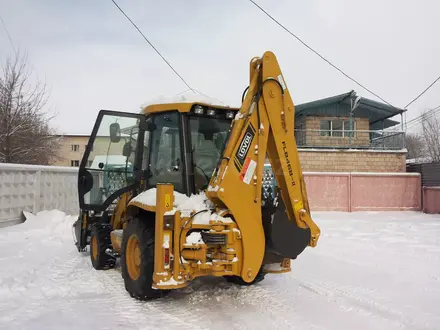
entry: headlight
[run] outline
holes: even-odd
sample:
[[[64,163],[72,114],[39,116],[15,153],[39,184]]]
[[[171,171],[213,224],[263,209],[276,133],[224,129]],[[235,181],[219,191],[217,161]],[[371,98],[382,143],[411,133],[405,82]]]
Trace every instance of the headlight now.
[[[231,119],[234,118],[234,112],[233,111],[230,111],[226,112],[226,117],[227,119]]]
[[[194,112],[195,114],[199,114],[200,115],[204,113],[204,110],[202,106],[198,105],[197,104],[194,108]]]

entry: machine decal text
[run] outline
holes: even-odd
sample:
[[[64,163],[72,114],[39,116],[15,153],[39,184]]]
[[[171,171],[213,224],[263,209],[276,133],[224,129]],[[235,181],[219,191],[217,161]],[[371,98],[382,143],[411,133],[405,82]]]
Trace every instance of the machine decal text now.
[[[287,150],[286,142],[284,141],[282,141],[283,149],[283,151],[287,166],[289,174],[291,181],[292,186],[295,186],[295,182],[294,178],[293,171],[291,163],[289,159],[289,156]]]

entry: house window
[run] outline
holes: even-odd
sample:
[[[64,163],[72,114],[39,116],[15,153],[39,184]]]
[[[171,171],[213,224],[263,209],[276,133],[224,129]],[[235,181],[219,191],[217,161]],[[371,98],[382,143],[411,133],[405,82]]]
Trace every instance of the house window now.
[[[349,137],[350,135],[354,136],[354,131],[351,135],[350,128],[350,121],[348,120],[342,120],[336,119],[334,120],[321,120],[320,123],[320,134],[321,136],[344,137]],[[357,129],[356,128],[356,123],[353,119],[353,130]]]
[[[79,165],[79,160],[71,160],[71,166],[74,167],[78,167]]]
[[[75,144],[76,145],[71,145],[71,150],[75,152],[78,152],[79,150],[79,145]]]
[[[297,145],[302,146],[300,145],[305,145],[306,141],[306,133],[304,129],[305,129],[305,124],[303,123],[296,125],[294,132],[294,134]]]

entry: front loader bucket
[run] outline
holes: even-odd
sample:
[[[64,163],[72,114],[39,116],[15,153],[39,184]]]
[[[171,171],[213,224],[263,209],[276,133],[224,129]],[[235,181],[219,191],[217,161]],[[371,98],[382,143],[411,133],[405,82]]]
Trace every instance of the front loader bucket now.
[[[308,246],[311,238],[311,232],[309,228],[305,229],[298,227],[295,221],[288,218],[286,211],[286,209],[281,197],[279,197],[279,201],[276,209],[272,211],[270,216],[267,212],[263,213],[264,224],[267,243],[267,246],[271,252],[287,258],[294,259]]]

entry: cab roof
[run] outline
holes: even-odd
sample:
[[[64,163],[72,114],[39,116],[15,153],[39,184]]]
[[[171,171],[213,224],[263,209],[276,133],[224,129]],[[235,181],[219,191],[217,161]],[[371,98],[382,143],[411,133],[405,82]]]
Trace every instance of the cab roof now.
[[[238,111],[240,108],[232,108],[227,106],[215,105],[207,103],[199,102],[193,102],[189,103],[171,103],[157,104],[153,104],[143,107],[141,113],[146,114],[167,111],[172,110],[176,110],[180,112],[188,112],[192,109],[193,105],[200,105],[204,107],[218,109],[228,111],[226,110]]]
[[[224,104],[219,104],[224,102],[211,98],[204,95],[196,94],[189,94],[187,95],[178,95],[170,98],[162,97],[157,98],[141,106],[142,110],[141,113],[146,114],[152,113],[172,110],[176,110],[180,112],[189,112],[195,104],[200,105],[206,107],[213,108],[221,110],[234,110],[236,111],[240,109],[236,107],[231,107]]]

